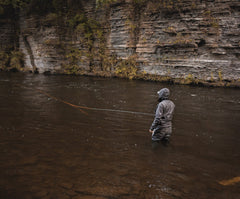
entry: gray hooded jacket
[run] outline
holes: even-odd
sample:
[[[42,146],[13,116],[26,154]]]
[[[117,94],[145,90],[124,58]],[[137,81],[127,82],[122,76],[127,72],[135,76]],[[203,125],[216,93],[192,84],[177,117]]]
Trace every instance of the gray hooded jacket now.
[[[172,101],[168,99],[170,94],[170,93],[169,89],[165,88],[164,88],[159,91],[158,90],[159,100],[160,101],[159,103],[156,110],[155,117],[150,129],[151,130],[153,131],[152,138],[153,141],[161,140],[165,138],[169,138],[172,132],[172,122],[173,114],[175,106],[173,102]]]

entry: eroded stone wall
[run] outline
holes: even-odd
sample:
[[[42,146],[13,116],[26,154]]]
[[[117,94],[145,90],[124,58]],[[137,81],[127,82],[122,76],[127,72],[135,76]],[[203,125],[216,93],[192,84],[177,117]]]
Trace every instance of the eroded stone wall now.
[[[238,0],[185,0],[167,1],[161,0],[147,1],[142,4],[135,4],[130,0],[120,1],[98,8],[95,0],[83,1],[81,11],[88,18],[99,22],[104,35],[104,47],[105,55],[115,55],[118,59],[125,60],[134,55],[137,69],[144,74],[149,74],[163,76],[171,78],[180,78],[184,79],[188,78],[209,81],[220,80],[233,81],[239,81],[240,77],[240,4]],[[19,18],[19,45],[20,49],[25,55],[25,67],[32,71],[56,73],[64,73],[65,67],[69,62],[66,49],[73,49],[78,50],[87,49],[86,45],[82,43],[83,35],[73,31],[69,31],[65,19],[55,24],[48,23],[49,16],[32,16],[22,14]],[[86,72],[95,70],[103,70],[102,62],[103,58],[97,53],[89,59],[90,56],[82,56],[84,60],[76,62],[79,67]],[[12,31],[11,27],[7,28],[7,23],[1,26],[1,32]],[[99,40],[95,39],[91,48],[100,48]],[[1,44],[5,43],[1,40]]]
[[[240,62],[239,58],[240,48],[239,38],[240,28],[239,1],[189,1],[179,1],[178,7],[162,8],[161,3],[147,3],[145,7],[140,10],[141,16],[137,23],[134,18],[129,18],[129,23],[137,24],[139,31],[136,46],[131,46],[131,42],[125,31],[127,25],[126,20],[126,14],[123,13],[125,9],[129,10],[132,6],[119,5],[111,9],[112,15],[115,16],[115,20],[110,20],[113,30],[110,31],[113,33],[120,31],[118,37],[111,37],[111,41],[114,45],[111,46],[118,55],[124,56],[122,49],[130,49],[137,54],[137,61],[139,62],[141,70],[147,73],[173,77],[174,78],[184,78],[189,77],[207,80],[218,79],[238,80],[240,76]],[[131,30],[129,30],[128,35],[131,35]],[[121,41],[125,41],[125,46]]]

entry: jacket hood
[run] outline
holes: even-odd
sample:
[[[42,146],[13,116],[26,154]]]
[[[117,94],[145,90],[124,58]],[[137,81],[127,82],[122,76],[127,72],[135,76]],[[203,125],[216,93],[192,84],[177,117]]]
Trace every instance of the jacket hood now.
[[[160,100],[165,100],[169,98],[170,92],[168,88],[164,88],[160,90],[157,92],[157,93],[159,97]]]

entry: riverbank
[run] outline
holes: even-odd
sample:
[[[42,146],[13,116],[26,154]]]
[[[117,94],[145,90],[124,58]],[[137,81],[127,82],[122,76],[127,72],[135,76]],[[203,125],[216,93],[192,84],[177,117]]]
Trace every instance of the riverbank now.
[[[139,73],[133,76],[129,76],[121,74],[114,73],[103,71],[93,72],[81,71],[81,72],[69,74],[65,73],[53,73],[55,74],[49,73],[44,73],[44,75],[65,75],[86,76],[98,77],[107,78],[117,78],[124,79],[137,80],[148,81],[166,83],[180,85],[189,85],[201,87],[217,87],[236,88],[240,89],[240,79],[238,80],[233,80],[231,81],[218,79],[220,80],[203,80],[195,78],[190,75],[189,75],[185,78],[174,78],[167,76],[153,75],[151,74]],[[15,69],[14,71],[9,72],[7,73],[12,73],[16,72]],[[1,72],[6,72],[4,71],[0,71]],[[26,73],[28,72],[23,72]]]
[[[166,76],[153,75],[149,74],[139,74],[132,78],[133,79],[137,79],[147,81],[151,81],[164,82],[173,84],[186,85],[202,86],[211,87],[225,87],[236,88],[240,88],[240,80],[236,81],[235,80],[231,81],[223,80],[210,80],[208,81],[195,78],[194,78],[190,75],[186,77],[188,78],[174,78]],[[114,75],[114,77],[123,78],[127,78],[127,77],[116,75]],[[102,76],[104,77],[105,75],[98,74],[96,75]]]
[[[219,80],[204,80],[195,78],[191,75],[190,74],[185,78],[175,78],[168,76],[163,76],[151,74],[142,73],[138,73],[133,76],[129,76],[121,74],[112,73],[104,71],[93,72],[89,72],[85,71],[86,72],[81,72],[76,74],[72,74],[70,75],[75,75],[92,76],[108,78],[121,78],[126,79],[137,80],[150,81],[167,83],[179,85],[190,85],[202,87],[219,87],[240,88],[240,79],[238,80],[232,80],[232,81],[220,79],[219,77]],[[66,75],[66,74],[61,73],[61,74]]]

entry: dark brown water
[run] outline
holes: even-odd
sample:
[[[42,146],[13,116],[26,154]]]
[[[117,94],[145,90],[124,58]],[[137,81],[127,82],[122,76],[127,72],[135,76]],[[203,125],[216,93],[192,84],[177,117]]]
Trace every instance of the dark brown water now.
[[[212,88],[203,88],[138,81],[69,76],[56,76],[9,74],[1,73],[0,78],[0,194],[1,199],[117,199],[222,199],[240,199],[240,182],[225,187],[218,182],[240,176],[240,90],[236,89]],[[177,104],[173,124],[174,128],[171,142],[167,147],[161,145],[154,151],[151,146],[151,136],[148,131],[154,116],[122,112],[84,110],[84,112],[65,103],[61,100],[77,105],[109,109],[148,113],[153,113],[156,106],[156,92],[163,87],[169,87],[172,93],[171,99]]]

